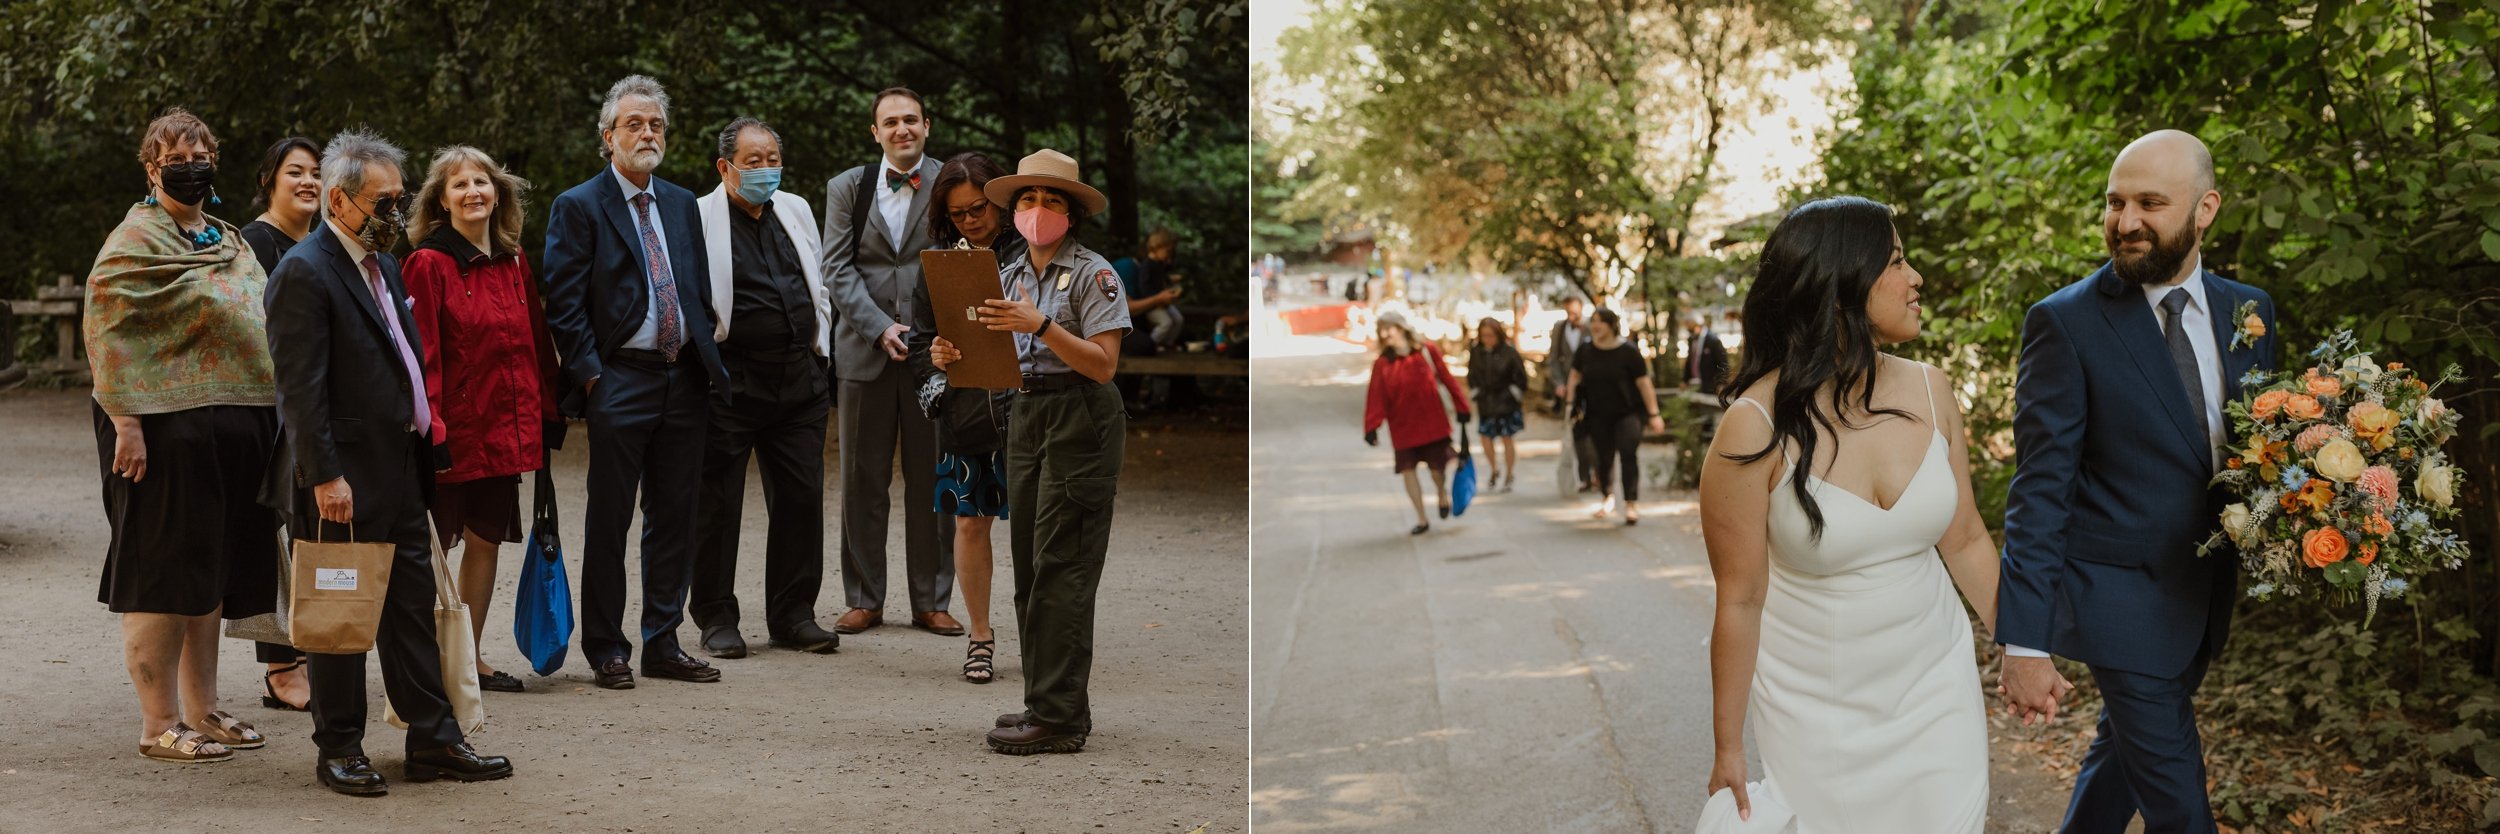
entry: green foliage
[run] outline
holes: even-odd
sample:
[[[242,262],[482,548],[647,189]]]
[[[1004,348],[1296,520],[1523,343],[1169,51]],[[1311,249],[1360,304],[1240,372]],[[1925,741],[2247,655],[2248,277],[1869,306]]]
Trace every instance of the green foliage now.
[[[1712,185],[1719,145],[1735,115],[1755,103],[1757,83],[1791,60],[1785,45],[1809,42],[1823,25],[1817,4],[1782,0],[1663,0],[1610,4],[1555,0],[1503,0],[1489,3],[1416,0],[1323,9],[1283,38],[1283,75],[1318,89],[1318,99],[1283,114],[1285,154],[1316,169],[1288,214],[1310,218],[1372,217],[1385,220],[1424,263],[1479,256],[1504,269],[1562,274],[1592,296],[1616,296],[1637,281],[1647,261],[1686,251],[1695,207]]]
[[[1008,166],[1040,146],[1069,152],[1116,206],[1083,241],[1115,257],[1135,251],[1144,230],[1163,223],[1183,233],[1193,292],[1209,299],[1244,298],[1246,142],[1240,0],[1158,0],[1144,6],[1088,0],[987,0],[920,14],[860,1],[790,4],[392,0],[358,4],[211,0],[40,0],[0,6],[0,150],[17,165],[0,190],[0,225],[21,230],[11,269],[0,270],[0,297],[22,297],[33,281],[84,274],[102,237],[146,188],[135,155],[141,127],[164,107],[182,105],[203,117],[223,142],[218,215],[238,223],[252,219],[251,182],[262,149],[290,133],[322,140],[341,128],[367,124],[410,150],[418,177],[436,146],[477,145],[535,185],[525,242],[540,239],[546,200],[599,171],[595,117],[606,87],[628,72],[654,75],[672,95],[670,146],[659,175],[701,193],[715,186],[712,133],[737,114],[770,120],[785,140],[785,186],[824,209],[821,182],[876,157],[868,126],[871,95],[897,83],[919,90],[929,106],[932,154],[979,151]]]

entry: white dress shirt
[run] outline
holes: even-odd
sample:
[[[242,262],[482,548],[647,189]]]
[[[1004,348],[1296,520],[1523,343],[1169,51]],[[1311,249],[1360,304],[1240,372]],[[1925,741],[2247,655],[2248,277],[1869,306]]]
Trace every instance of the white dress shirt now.
[[[2141,288],[2153,312],[2157,328],[2166,326],[2161,302],[2172,290],[2184,287],[2189,292],[2189,303],[2181,310],[2181,324],[2194,352],[2205,401],[2204,419],[2212,465],[2220,467],[2220,451],[2225,442],[2222,408],[2222,384],[2219,349],[2214,340],[2212,328],[2213,316],[2202,277],[2201,253],[2196,253],[2193,267],[2184,280]],[[2006,643],[2003,653],[2010,657],[2048,657],[2046,652]]]
[[[889,228],[889,242],[895,251],[902,251],[908,213],[917,188],[912,187],[894,188],[889,173],[893,171],[901,171],[907,176],[917,170],[917,164],[907,168],[896,164],[889,158],[881,158],[877,191],[874,195],[875,205]],[[929,187],[934,183],[924,182],[918,187]]]
[[[649,269],[649,253],[643,251],[640,223],[642,219],[634,204],[636,196],[650,191],[624,177],[620,170],[611,165],[611,173],[624,194],[629,233],[632,237],[650,290],[645,319],[621,347],[656,351],[660,307],[656,286]],[[667,239],[660,206],[655,193],[648,209],[648,221],[653,233],[665,249]],[[675,264],[671,260],[672,282],[688,280],[690,276],[675,275]],[[680,333],[684,331],[681,308],[679,314]],[[660,256],[665,259],[668,255],[664,250]]]

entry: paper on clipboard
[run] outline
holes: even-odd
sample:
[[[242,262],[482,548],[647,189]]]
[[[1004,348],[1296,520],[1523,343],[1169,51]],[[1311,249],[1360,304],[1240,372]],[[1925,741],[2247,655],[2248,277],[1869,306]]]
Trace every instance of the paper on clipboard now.
[[[994,253],[985,249],[934,249],[921,252],[923,272],[939,334],[962,352],[962,358],[946,370],[951,388],[1013,389],[1022,385],[1015,343],[1009,331],[991,331],[978,320],[977,308],[988,300],[1001,297],[1000,270]]]

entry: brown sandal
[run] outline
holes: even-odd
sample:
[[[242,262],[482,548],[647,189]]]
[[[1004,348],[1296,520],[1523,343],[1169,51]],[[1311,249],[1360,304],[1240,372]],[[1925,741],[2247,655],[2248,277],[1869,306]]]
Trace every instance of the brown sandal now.
[[[196,730],[210,739],[232,750],[256,749],[266,745],[266,740],[252,725],[237,718],[224,710],[216,710],[207,715],[209,723]]]
[[[139,745],[143,757],[157,760],[178,763],[200,763],[224,761],[234,757],[234,751],[181,723],[177,723],[149,743]],[[214,747],[216,752],[207,752]]]

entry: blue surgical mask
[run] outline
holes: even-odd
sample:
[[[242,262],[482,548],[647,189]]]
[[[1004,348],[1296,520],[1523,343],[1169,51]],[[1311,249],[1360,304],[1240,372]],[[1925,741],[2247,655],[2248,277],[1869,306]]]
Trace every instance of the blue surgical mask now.
[[[781,178],[781,168],[774,168],[739,169],[740,184],[736,190],[739,197],[749,205],[758,206],[768,205],[772,195],[776,190]]]

